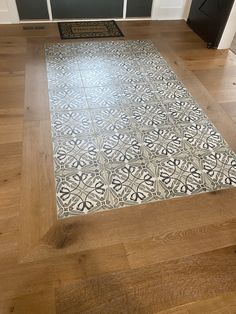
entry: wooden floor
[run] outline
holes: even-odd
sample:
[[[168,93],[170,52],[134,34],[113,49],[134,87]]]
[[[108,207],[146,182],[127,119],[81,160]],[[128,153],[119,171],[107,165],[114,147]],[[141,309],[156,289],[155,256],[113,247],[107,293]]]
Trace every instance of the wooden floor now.
[[[12,313],[31,314],[117,313],[206,314],[213,313],[236,314],[236,196],[235,189],[201,195],[193,199],[171,201],[128,209],[121,209],[66,221],[50,228],[47,214],[54,215],[48,209],[53,201],[44,197],[48,191],[35,174],[40,172],[45,181],[49,174],[38,164],[39,156],[46,165],[50,156],[44,154],[44,150],[37,138],[37,129],[41,132],[43,139],[47,133],[44,127],[47,122],[43,108],[47,107],[47,91],[42,49],[45,42],[60,41],[56,24],[46,24],[45,29],[23,30],[22,25],[0,25],[0,314]],[[208,50],[203,42],[182,21],[154,22],[119,22],[121,29],[128,39],[152,39],[160,49],[195,97],[201,101],[201,105],[232,147],[236,152],[236,56],[230,51]],[[30,164],[25,157],[35,158]],[[31,135],[30,145],[24,142]],[[40,150],[36,155],[35,148],[39,146]],[[52,186],[49,179],[47,185]]]

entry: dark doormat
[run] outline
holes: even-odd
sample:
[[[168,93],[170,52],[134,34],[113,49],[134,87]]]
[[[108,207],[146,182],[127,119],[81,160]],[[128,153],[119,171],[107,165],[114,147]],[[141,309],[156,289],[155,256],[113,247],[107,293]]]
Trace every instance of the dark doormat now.
[[[62,22],[58,23],[59,30],[61,38],[62,39],[70,39],[87,38],[91,38],[114,37],[122,37],[124,36],[120,29],[119,28],[116,22],[112,20],[113,21],[106,21],[84,22]]]

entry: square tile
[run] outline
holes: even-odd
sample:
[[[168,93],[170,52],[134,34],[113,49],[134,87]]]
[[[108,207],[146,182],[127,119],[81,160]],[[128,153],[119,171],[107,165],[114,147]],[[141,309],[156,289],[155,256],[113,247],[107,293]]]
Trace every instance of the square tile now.
[[[109,68],[110,67],[110,63],[108,63],[105,56],[103,55],[79,55],[77,58],[78,69],[81,71],[102,70],[105,68]]]
[[[94,130],[92,124],[91,117],[89,111],[83,110],[79,111],[67,111],[55,112],[51,114],[52,127],[52,131],[53,137],[76,136],[81,134],[82,135],[94,133]]]
[[[161,159],[165,158],[169,158],[173,156],[177,157],[183,155],[186,151],[186,147],[184,142],[182,138],[175,129],[171,128],[154,128],[154,129],[142,132],[142,143],[145,150],[147,156],[150,160],[158,158]]]
[[[75,215],[81,214],[85,214],[89,212],[101,210],[106,206],[105,196],[107,187],[100,170],[96,169],[89,172],[73,172],[66,174],[56,175],[56,188],[57,196],[58,214],[59,218],[62,218]]]
[[[201,155],[201,164],[203,173],[208,177],[212,185],[210,190],[217,190],[222,188],[231,187],[235,186],[236,182],[236,164],[235,153],[230,150],[224,149],[226,150],[216,151],[211,153]]]
[[[187,90],[183,85],[182,83],[178,81],[174,81],[158,82],[153,81],[152,84],[153,90],[158,100],[159,99],[163,100],[166,99],[182,99],[189,98],[191,97]]]
[[[208,181],[205,177],[203,172],[200,166],[198,159],[191,156],[187,156],[185,153],[185,156],[179,157],[174,157],[161,161],[157,159],[152,161],[153,164],[156,170],[156,175],[158,176],[158,180],[161,192],[165,199],[187,195],[192,195],[211,190],[211,187]]]
[[[85,136],[84,135],[79,137],[80,136],[74,137],[69,136],[58,138],[56,138],[53,144],[54,148],[54,153],[55,171],[60,172],[64,170],[84,171],[88,171],[89,169],[93,169],[94,167],[98,167],[99,153],[99,148],[97,145],[96,139],[93,137]]]
[[[117,85],[110,85],[112,86],[97,87],[85,88],[85,91],[87,102],[90,108],[97,108],[114,106],[115,107],[119,107],[123,102],[123,96],[122,92],[123,90],[121,86]]]
[[[60,90],[64,89],[67,90],[71,88],[80,88],[83,86],[81,77],[79,72],[71,69],[62,69],[59,71],[50,71],[50,73],[48,76],[49,85],[49,89],[56,90]]]
[[[199,123],[193,123],[185,125],[178,126],[181,133],[181,136],[187,144],[188,148],[192,153],[199,154],[206,152],[217,151],[222,148],[223,150],[227,145],[224,140],[212,124],[208,121],[199,121]]]
[[[166,126],[170,125],[170,122],[169,117],[167,113],[160,104],[156,103],[151,104],[147,104],[143,103],[145,104],[130,107],[131,117],[135,125],[136,129],[140,130],[149,129],[158,128],[162,126]]]
[[[113,134],[104,134],[97,137],[98,145],[100,149],[100,154],[99,159],[101,164],[117,165],[126,163],[131,162],[139,161],[143,159],[143,149],[142,145],[139,140],[137,134],[130,132],[131,133],[123,132],[117,132]]]
[[[112,167],[107,168],[106,173],[106,179],[108,183],[108,188],[114,199],[114,203],[115,207],[120,207],[141,204],[152,201],[158,198],[161,199],[162,197],[159,191],[157,179],[145,162],[141,163],[129,163]]]
[[[98,87],[102,86],[113,85],[115,82],[117,85],[118,81],[115,74],[116,73],[112,73],[110,68],[103,68],[105,69],[86,70],[79,71],[83,82],[83,86],[86,87]]]
[[[176,80],[177,78],[175,74],[167,65],[159,64],[153,69],[154,68],[149,68],[145,69],[145,73],[147,78],[150,82],[157,81],[163,81]]]
[[[69,110],[75,110],[88,108],[88,106],[84,90],[83,88],[63,88],[60,90],[53,90],[49,89],[50,107],[51,111],[57,111],[64,110],[62,111]]]
[[[127,110],[123,110],[115,107],[106,107],[108,108],[95,109],[91,110],[91,117],[93,121],[94,128],[97,134],[104,133],[111,133],[118,132],[122,130],[131,130],[132,128],[131,119],[130,121],[129,113]]]
[[[177,99],[173,101],[166,100],[168,101],[163,102],[165,109],[173,123],[174,124],[178,125],[182,125],[184,123],[192,123],[199,122],[207,120],[207,118],[203,111],[196,104],[193,99],[189,98],[190,99],[180,100]]]
[[[151,85],[138,83],[139,84],[136,84],[124,85],[123,92],[123,102],[127,104],[138,104],[143,103],[143,104],[157,101],[157,99],[155,93],[151,87]]]

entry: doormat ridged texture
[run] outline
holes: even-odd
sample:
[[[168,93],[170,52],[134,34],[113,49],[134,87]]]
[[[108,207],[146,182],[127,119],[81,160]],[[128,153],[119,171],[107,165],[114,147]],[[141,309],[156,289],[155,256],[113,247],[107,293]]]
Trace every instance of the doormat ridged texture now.
[[[236,186],[236,156],[184,86],[150,41],[110,41],[108,42],[86,42],[79,44],[51,44],[46,49],[54,158],[58,211],[59,218],[162,200],[213,191]]]
[[[97,21],[95,22],[62,22],[58,23],[59,30],[61,38],[62,39],[71,39],[88,38],[92,38],[115,37],[123,37],[123,34],[115,21]]]

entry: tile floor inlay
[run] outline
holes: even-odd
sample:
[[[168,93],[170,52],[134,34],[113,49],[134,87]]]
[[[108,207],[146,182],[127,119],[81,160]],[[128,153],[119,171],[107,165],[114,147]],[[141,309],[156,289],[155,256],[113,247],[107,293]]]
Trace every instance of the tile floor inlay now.
[[[121,41],[85,42],[81,43],[51,44],[46,47],[46,54],[53,144],[58,211],[59,218],[122,207],[206,192],[236,186],[236,156],[171,69],[150,41]]]

